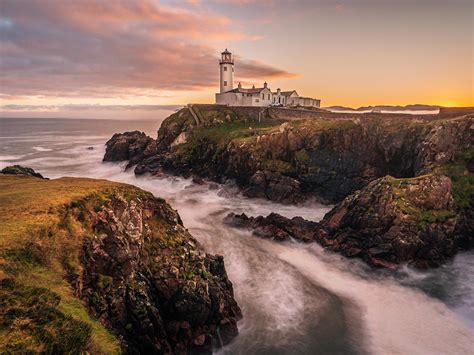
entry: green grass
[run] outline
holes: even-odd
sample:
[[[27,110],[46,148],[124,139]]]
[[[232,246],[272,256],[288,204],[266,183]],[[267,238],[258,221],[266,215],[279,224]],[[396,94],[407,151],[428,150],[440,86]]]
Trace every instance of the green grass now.
[[[0,352],[60,352],[65,353],[86,351],[96,354],[120,353],[120,344],[118,338],[90,316],[84,304],[74,296],[72,288],[66,280],[67,267],[77,272],[82,271],[79,258],[84,236],[84,226],[69,216],[68,211],[89,208],[94,204],[99,205],[113,192],[119,190],[125,195],[132,196],[146,193],[129,185],[115,183],[103,180],[72,178],[63,178],[55,180],[44,180],[36,178],[0,174],[0,267],[0,281],[2,285],[0,301],[9,302],[0,308]],[[33,300],[39,306],[31,307]]]
[[[260,123],[254,122],[235,121],[233,122],[226,122],[209,128],[203,127],[199,127],[193,130],[192,135],[192,140],[195,141],[202,139],[208,139],[214,141],[220,146],[226,146],[229,142],[255,136],[269,130],[279,124],[280,122],[274,121],[276,122],[269,121]]]
[[[295,157],[296,161],[300,162],[301,163],[305,163],[309,162],[310,158],[310,157],[306,149],[301,149],[295,153]]]
[[[310,119],[292,121],[290,123],[290,125],[298,129],[303,128],[309,128],[316,131],[321,131],[333,129],[338,129],[347,130],[352,129],[358,127],[356,123],[351,120],[338,120],[318,118]]]
[[[2,279],[0,283],[0,333],[1,337],[0,352],[5,353],[78,353],[80,349],[85,349],[89,342],[92,330],[88,324],[63,311],[58,307],[62,298],[57,294],[46,288],[34,286],[27,286],[18,283],[12,279]]]
[[[391,190],[395,205],[403,214],[410,217],[418,229],[425,230],[429,224],[436,223],[441,223],[451,218],[456,217],[456,213],[454,211],[441,209],[426,209],[416,205],[409,196],[410,187],[418,184],[427,179],[435,179],[440,178],[435,175],[427,174],[411,178],[395,178],[387,175],[383,180],[383,185],[388,184]],[[433,190],[428,188],[423,191],[425,194],[429,194]],[[420,198],[424,197],[417,194],[416,197]]]
[[[262,167],[266,170],[272,171],[274,172],[278,172],[282,174],[290,174],[295,173],[295,170],[291,164],[287,162],[280,160],[274,159],[270,159],[272,160],[263,160],[262,163]]]
[[[468,171],[467,166],[467,162],[474,157],[474,147],[471,147],[460,153],[455,157],[454,161],[444,165],[439,170],[451,178],[453,195],[457,205],[461,208],[471,208],[474,200],[474,174]]]

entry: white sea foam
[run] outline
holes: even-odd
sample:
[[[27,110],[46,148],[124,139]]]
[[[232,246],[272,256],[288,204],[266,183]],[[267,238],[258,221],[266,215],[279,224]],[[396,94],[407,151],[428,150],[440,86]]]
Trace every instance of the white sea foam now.
[[[36,146],[32,148],[35,149],[33,150],[40,152],[47,152],[52,150],[51,148],[47,148],[39,146]]]
[[[26,156],[27,155],[0,155],[0,161],[11,161],[18,160]]]

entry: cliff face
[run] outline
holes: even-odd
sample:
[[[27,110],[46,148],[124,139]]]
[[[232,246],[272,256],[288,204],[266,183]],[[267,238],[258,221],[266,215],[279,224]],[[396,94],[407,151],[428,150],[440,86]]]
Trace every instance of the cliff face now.
[[[350,115],[314,113],[311,119],[291,120],[292,113],[284,110],[267,113],[279,118],[263,116],[260,123],[227,108],[225,112],[201,110],[208,115],[204,127],[194,127],[186,108],[165,120],[158,134],[158,153],[147,159],[142,159],[136,168],[136,173],[151,172],[163,169],[184,175],[195,174],[218,180],[235,179],[248,197],[262,197],[281,202],[298,202],[311,194],[331,203],[340,201],[349,194],[365,186],[374,179],[388,175],[396,177],[413,177],[429,171],[435,166],[451,161],[457,152],[463,151],[471,144],[473,119],[469,117],[454,118],[450,116],[422,116],[367,114]],[[112,151],[116,140],[112,139],[107,145]],[[283,121],[286,113],[290,119]]]
[[[188,352],[211,353],[213,348],[223,346],[238,334],[236,322],[242,315],[233,297],[232,285],[226,275],[223,258],[207,254],[201,250],[197,242],[182,225],[179,215],[166,202],[132,186],[98,180],[66,178],[50,181],[21,176],[8,176],[0,174],[2,222],[7,228],[3,230],[0,259],[0,293],[2,297],[2,309],[11,309],[6,313],[0,312],[0,334],[3,340],[0,349],[4,351],[88,351],[94,353],[109,353],[118,351],[119,346],[127,352],[184,353]],[[20,326],[27,318],[28,326]]]
[[[203,125],[196,127],[188,117],[186,108],[164,121],[158,135],[159,149],[154,156],[141,161],[136,168],[135,173],[163,170],[184,175],[195,174],[217,180],[234,179],[245,196],[259,197],[285,203],[300,202],[312,196],[327,202],[339,203],[328,216],[338,215],[340,219],[338,223],[325,221],[312,231],[305,222],[293,223],[282,229],[279,225],[283,220],[272,218],[249,222],[263,236],[268,230],[279,240],[288,235],[301,240],[315,240],[329,248],[347,255],[360,257],[372,265],[391,267],[403,262],[410,262],[420,267],[437,266],[458,250],[472,245],[474,193],[473,162],[474,114],[459,116],[456,112],[436,115],[358,114],[341,114],[279,109],[262,110],[258,115],[258,120],[248,112],[212,106],[200,108]],[[429,190],[436,190],[444,207],[431,206],[433,198]],[[391,181],[401,181],[402,186],[395,188]],[[424,194],[419,201],[413,199],[414,194]],[[112,139],[107,146],[115,146]]]

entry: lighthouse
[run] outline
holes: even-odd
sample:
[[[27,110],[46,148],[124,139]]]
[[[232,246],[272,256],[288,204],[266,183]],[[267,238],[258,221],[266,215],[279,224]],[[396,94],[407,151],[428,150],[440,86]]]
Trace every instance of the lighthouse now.
[[[221,58],[219,62],[220,72],[220,92],[215,94],[215,101],[217,105],[238,106],[254,106],[259,107],[280,106],[303,107],[320,107],[320,100],[307,97],[299,96],[296,90],[287,91],[283,91],[278,88],[276,92],[272,92],[265,81],[261,87],[254,86],[247,88],[243,88],[240,81],[235,89],[233,85],[234,73],[234,58],[231,52],[226,49],[221,54]]]
[[[234,65],[233,55],[227,49],[221,53],[221,59],[219,63],[220,67],[220,93],[224,93],[233,90]]]

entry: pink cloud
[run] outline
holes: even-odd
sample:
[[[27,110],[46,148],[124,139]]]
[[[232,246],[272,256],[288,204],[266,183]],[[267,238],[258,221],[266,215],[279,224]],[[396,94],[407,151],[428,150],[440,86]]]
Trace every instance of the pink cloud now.
[[[1,28],[0,45],[1,60],[0,65],[0,96],[5,97],[17,97],[22,95],[119,97],[134,94],[159,95],[159,91],[198,90],[216,86],[218,77],[217,62],[220,49],[231,40],[260,40],[259,35],[250,35],[233,29],[233,21],[226,17],[196,8],[192,11],[156,4],[150,0],[141,2],[88,0],[70,2],[48,0],[24,2],[20,1],[4,0],[2,4],[2,15],[12,23],[8,28]],[[259,79],[293,76],[286,71],[254,61],[243,61],[237,65],[238,75],[248,78]]]

